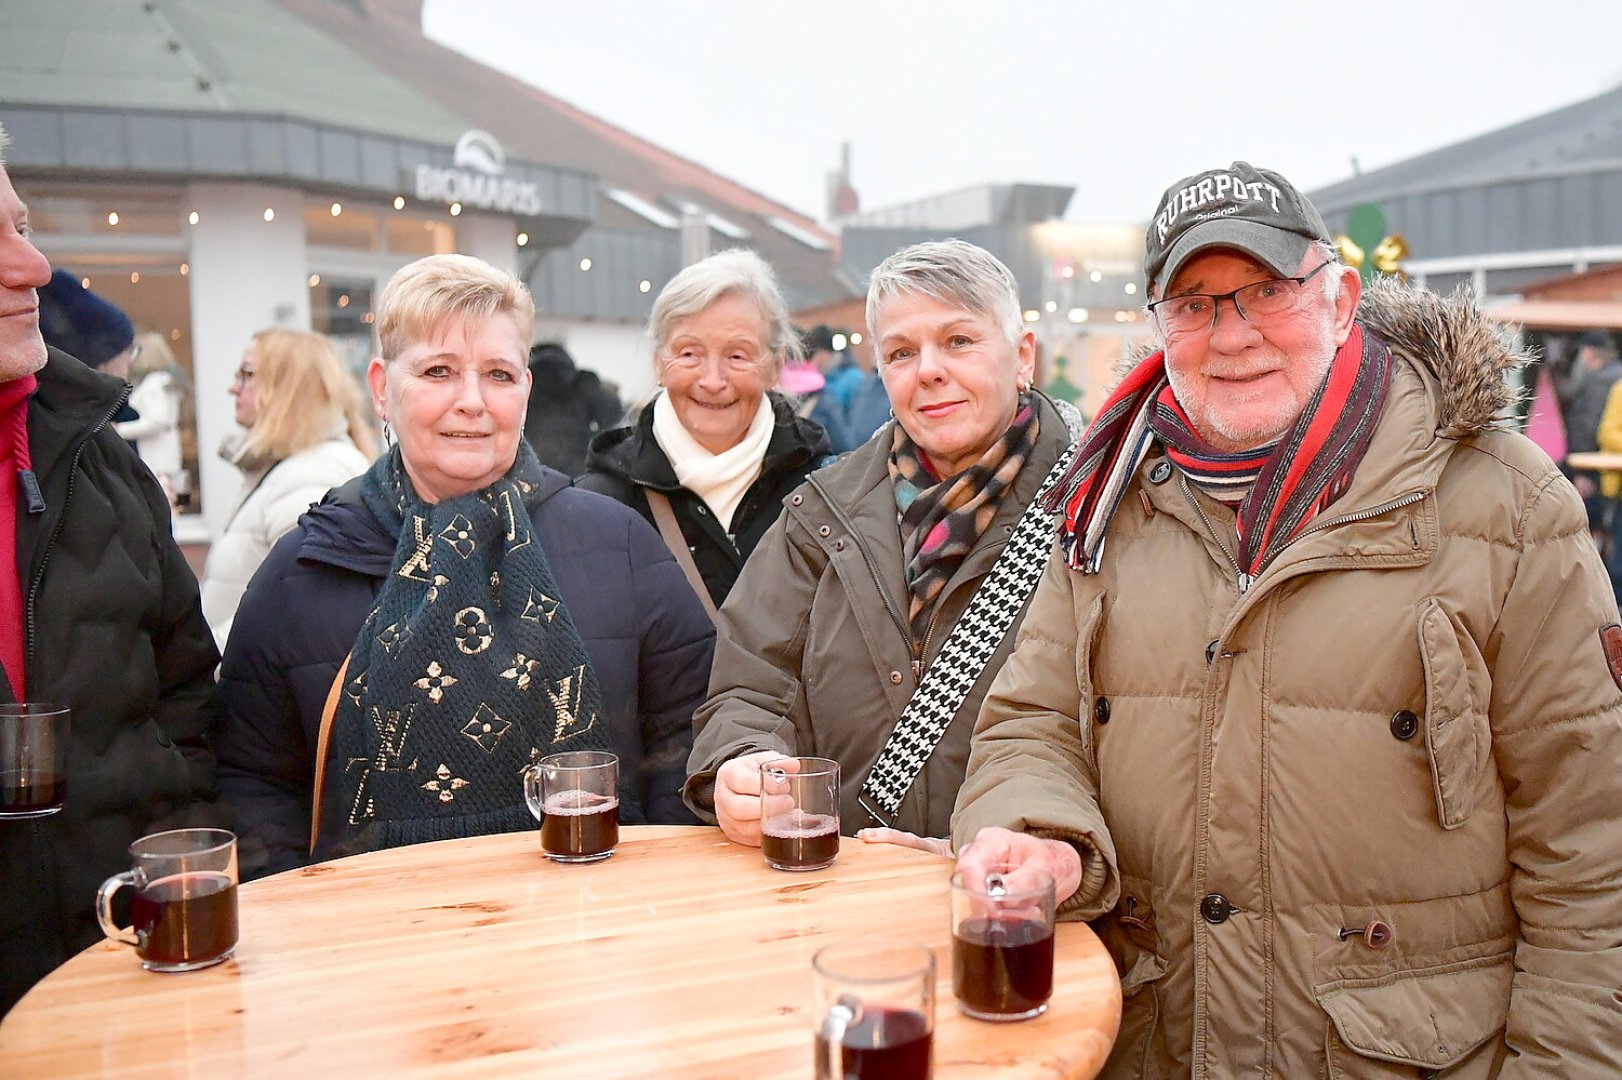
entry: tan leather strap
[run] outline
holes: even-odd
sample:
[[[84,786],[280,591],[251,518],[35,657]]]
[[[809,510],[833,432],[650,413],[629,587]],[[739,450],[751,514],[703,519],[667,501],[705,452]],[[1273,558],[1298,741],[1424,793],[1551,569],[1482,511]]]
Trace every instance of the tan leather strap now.
[[[663,540],[675,558],[712,622],[717,622],[718,612],[677,523],[670,501],[663,493],[644,487],[644,492]]]
[[[352,651],[344,659],[331,686],[324,705],[319,730],[315,766],[309,847],[309,853],[313,857],[320,826],[327,756],[331,729],[340,699],[348,664],[352,656]]]

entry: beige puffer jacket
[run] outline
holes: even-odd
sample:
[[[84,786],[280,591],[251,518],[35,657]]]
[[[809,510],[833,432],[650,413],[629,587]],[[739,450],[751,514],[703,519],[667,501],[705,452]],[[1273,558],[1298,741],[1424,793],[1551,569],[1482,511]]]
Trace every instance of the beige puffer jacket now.
[[[953,826],[959,846],[988,824],[1083,840],[1097,850],[1102,887],[1069,902],[1066,913],[1094,921],[1123,973],[1124,1018],[1105,1077],[1595,1078],[1622,1075],[1622,694],[1607,665],[1601,634],[1618,612],[1574,489],[1526,438],[1491,428],[1512,359],[1489,323],[1465,304],[1398,287],[1372,288],[1359,315],[1399,353],[1386,409],[1351,488],[1240,596],[1231,559],[1234,515],[1191,489],[1156,449],[1145,460],[1112,525],[1100,574],[1083,577],[1055,558],[1036,591],[1014,654],[986,696]]]

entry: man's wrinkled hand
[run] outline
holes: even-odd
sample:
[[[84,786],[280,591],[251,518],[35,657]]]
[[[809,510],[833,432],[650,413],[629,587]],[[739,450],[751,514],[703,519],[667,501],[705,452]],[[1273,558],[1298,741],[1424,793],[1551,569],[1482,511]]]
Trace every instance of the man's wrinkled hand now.
[[[1075,847],[1064,841],[1036,837],[999,827],[988,827],[981,830],[958,854],[957,870],[970,882],[982,881],[990,868],[1000,865],[1019,867],[1034,865],[1044,869],[1054,881],[1056,902],[1061,903],[1077,891],[1082,881],[1082,858]]]

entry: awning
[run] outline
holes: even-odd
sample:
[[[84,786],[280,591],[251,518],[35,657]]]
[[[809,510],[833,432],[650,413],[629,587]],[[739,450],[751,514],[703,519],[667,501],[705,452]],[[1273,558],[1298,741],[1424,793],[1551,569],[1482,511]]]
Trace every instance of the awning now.
[[[1503,323],[1517,324],[1529,329],[1578,331],[1592,329],[1622,330],[1622,302],[1602,301],[1588,301],[1526,300],[1494,307],[1485,312],[1492,318]]]

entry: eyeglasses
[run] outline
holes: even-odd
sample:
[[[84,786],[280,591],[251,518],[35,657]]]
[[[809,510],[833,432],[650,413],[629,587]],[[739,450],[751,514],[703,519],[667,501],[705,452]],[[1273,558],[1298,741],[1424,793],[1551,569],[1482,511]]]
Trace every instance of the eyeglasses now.
[[[132,344],[129,348],[130,363],[133,364],[138,360],[141,355],[143,350],[143,346],[139,344]]]
[[[252,381],[256,373],[254,369],[243,367],[239,367],[234,374],[232,381],[232,385],[243,386]]]
[[[1281,314],[1294,308],[1300,298],[1304,284],[1329,266],[1335,264],[1335,260],[1326,260],[1304,276],[1268,279],[1222,294],[1193,293],[1170,297],[1146,305],[1147,310],[1158,319],[1167,334],[1185,334],[1209,331],[1215,327],[1222,300],[1231,300],[1239,316],[1247,321]]]

